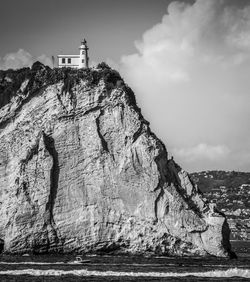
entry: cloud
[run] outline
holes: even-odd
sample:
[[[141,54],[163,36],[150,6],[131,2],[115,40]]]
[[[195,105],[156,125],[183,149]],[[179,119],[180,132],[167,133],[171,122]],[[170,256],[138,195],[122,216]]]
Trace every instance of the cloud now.
[[[186,81],[191,71],[191,67],[195,61],[196,68],[200,64],[210,64],[221,63],[231,61],[233,63],[243,63],[242,58],[249,61],[250,55],[250,6],[238,10],[233,7],[228,7],[225,5],[226,1],[216,0],[197,0],[193,5],[176,1],[171,3],[168,7],[168,13],[163,18],[161,22],[143,34],[142,40],[134,43],[139,53],[122,57],[122,63],[125,70],[133,68],[142,70],[147,75],[152,75],[153,70],[157,72],[157,76],[164,77],[165,80],[174,81]]]
[[[230,5],[228,0],[198,0],[190,4],[175,1],[171,3],[161,21],[143,34],[141,40],[135,42],[137,53],[122,56],[120,63],[120,71],[127,81],[136,92],[138,101],[146,118],[150,120],[152,129],[166,144],[168,148],[192,148],[185,151],[179,151],[180,163],[185,162],[187,169],[199,170],[214,166],[224,169],[234,169],[241,161],[239,157],[250,153],[250,113],[249,109],[250,101],[249,91],[250,87],[250,6],[239,7],[235,5]],[[250,160],[240,167],[245,170],[250,170]],[[225,144],[213,147],[205,144]],[[204,162],[199,162],[202,155]],[[230,150],[231,154],[225,154]],[[218,158],[214,157],[218,153]]]
[[[195,161],[200,160],[207,161],[205,160],[213,161],[220,160],[226,157],[227,157],[230,152],[229,148],[227,146],[223,145],[216,145],[214,146],[202,143],[190,148],[173,149],[173,153],[179,158],[184,160],[182,161]]]
[[[0,62],[1,62],[0,65],[1,69],[6,69],[10,68],[15,69],[23,67],[27,67],[31,65],[33,61],[32,58],[32,56],[27,52],[22,49],[19,49],[16,53],[12,53],[6,54]]]
[[[43,54],[37,58],[33,58],[31,54],[26,51],[22,49],[19,49],[18,51],[14,53],[10,53],[6,54],[3,58],[0,58],[0,69],[6,70],[7,69],[16,69],[26,67],[30,67],[34,62],[38,60],[39,61],[46,65],[52,66],[52,63],[50,58]]]
[[[53,66],[52,61],[53,60],[44,54],[43,54],[38,57],[37,58],[35,61],[39,61],[45,65],[47,65],[51,67]]]

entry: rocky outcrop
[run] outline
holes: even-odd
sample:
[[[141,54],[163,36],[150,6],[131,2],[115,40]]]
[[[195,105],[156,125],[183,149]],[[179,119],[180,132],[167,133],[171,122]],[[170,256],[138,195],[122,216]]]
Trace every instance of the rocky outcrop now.
[[[199,187],[203,191],[203,195],[208,201],[216,203],[216,206],[226,215],[227,219],[231,232],[231,239],[234,240],[250,241],[250,172],[228,171],[204,171],[200,172],[197,172],[190,175],[193,180]]]
[[[204,202],[201,195],[191,182],[187,173],[176,164],[173,159],[169,159],[164,145],[151,131],[135,101],[134,93],[123,81],[117,72],[102,64],[94,69],[81,70],[65,69],[50,69],[36,62],[32,68],[13,71],[0,72],[0,219],[0,239],[5,252],[17,253],[24,252],[102,252],[125,253],[151,253],[169,255],[207,255],[226,256],[230,255],[229,230],[225,217],[211,206]]]

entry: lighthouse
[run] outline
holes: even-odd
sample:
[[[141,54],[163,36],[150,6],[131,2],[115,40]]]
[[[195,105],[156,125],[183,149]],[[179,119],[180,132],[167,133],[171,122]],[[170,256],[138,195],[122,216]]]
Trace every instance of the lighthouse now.
[[[60,68],[64,67],[79,68],[77,69],[84,68],[89,68],[89,65],[88,48],[86,39],[84,39],[81,43],[79,50],[80,54],[78,55],[57,55],[58,59],[58,67]]]
[[[81,46],[79,47],[80,53],[79,68],[88,68],[88,60],[89,62],[88,53],[88,49],[90,48],[88,48],[86,39],[85,39],[81,42]]]

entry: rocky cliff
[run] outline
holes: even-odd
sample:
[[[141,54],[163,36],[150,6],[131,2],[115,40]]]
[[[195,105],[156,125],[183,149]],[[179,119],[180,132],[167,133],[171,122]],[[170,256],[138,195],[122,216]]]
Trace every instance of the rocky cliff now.
[[[226,256],[230,255],[229,230],[227,222],[223,215],[203,200],[201,195],[191,182],[187,173],[176,164],[173,159],[169,159],[164,145],[150,130],[149,123],[145,120],[136,104],[134,93],[123,81],[118,73],[101,63],[97,68],[84,70],[64,69],[52,69],[36,62],[31,69],[0,71],[0,246],[3,251],[12,253],[33,252],[103,252],[139,254],[144,253],[171,255],[207,255]]]
[[[231,239],[236,240],[250,241],[250,172],[228,171],[203,171],[190,174],[191,179],[197,184],[199,188],[203,193],[203,195],[208,201],[216,203],[216,206],[226,215],[227,219],[231,232]]]

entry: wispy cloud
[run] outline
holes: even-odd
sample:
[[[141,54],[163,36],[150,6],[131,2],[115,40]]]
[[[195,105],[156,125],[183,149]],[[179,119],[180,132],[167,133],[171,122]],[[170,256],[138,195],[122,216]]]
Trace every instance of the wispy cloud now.
[[[52,64],[51,59],[44,54],[36,58],[35,58],[28,52],[22,49],[19,49],[17,52],[11,53],[6,54],[3,58],[0,58],[0,69],[6,70],[7,69],[16,69],[24,67],[30,67],[35,61],[39,61],[44,64],[47,65],[52,66]]]
[[[214,146],[202,143],[195,146],[194,147],[177,149],[177,148],[173,149],[173,153],[180,159],[184,161],[194,161],[201,160],[205,161],[209,160],[210,161],[217,161],[225,158],[229,155],[230,151],[228,147],[224,145],[216,145]]]

